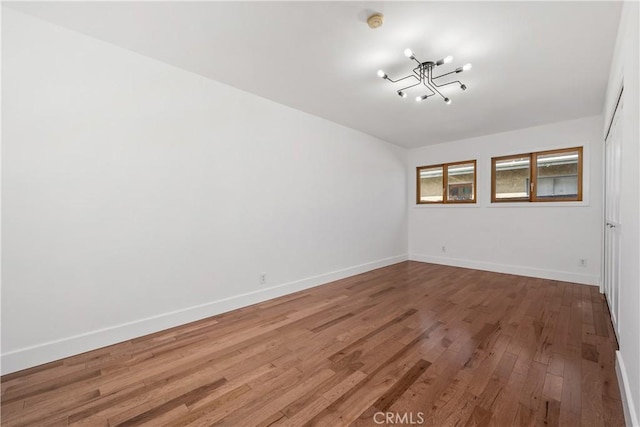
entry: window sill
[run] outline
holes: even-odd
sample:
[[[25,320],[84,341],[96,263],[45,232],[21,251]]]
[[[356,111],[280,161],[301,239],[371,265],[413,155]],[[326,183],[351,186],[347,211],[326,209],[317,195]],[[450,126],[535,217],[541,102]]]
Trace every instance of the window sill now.
[[[583,201],[566,201],[564,202],[504,202],[490,203],[485,207],[494,208],[503,208],[526,207],[588,207],[591,205],[587,202]]]
[[[484,204],[480,203],[470,204],[412,204],[411,207],[417,209],[429,209],[433,208],[437,209],[448,208],[532,208],[555,207],[576,208],[587,207],[591,206],[588,202],[582,201],[580,202],[510,202],[488,203]]]
[[[438,203],[428,204],[418,204],[414,203],[412,206],[419,209],[424,208],[428,208],[426,209],[433,208],[475,208],[482,207],[477,203],[456,203],[442,204]]]

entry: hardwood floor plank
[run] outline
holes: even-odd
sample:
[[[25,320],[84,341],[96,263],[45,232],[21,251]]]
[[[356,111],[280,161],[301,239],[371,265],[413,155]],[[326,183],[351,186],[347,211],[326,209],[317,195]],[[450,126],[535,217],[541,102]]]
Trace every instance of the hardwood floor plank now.
[[[3,402],[10,403],[16,400],[23,400],[29,397],[61,388],[89,379],[99,377],[101,374],[100,370],[95,369],[90,371],[84,370],[75,372],[51,379],[51,380],[29,386],[19,387],[20,388],[9,387],[3,395],[2,398]]]
[[[385,330],[391,326],[398,324],[417,312],[416,309],[411,308],[400,315],[385,323],[381,326],[361,337],[339,351],[328,357],[330,361],[336,362],[350,353],[351,353],[357,349],[371,338]]]
[[[506,387],[507,381],[510,376],[516,361],[517,357],[511,353],[505,352],[502,357],[492,376],[487,383],[485,387],[480,394],[475,394],[480,398],[477,405],[487,410],[491,415],[490,420],[493,415],[493,413],[502,410],[498,404],[498,398]]]
[[[292,427],[301,426],[306,424],[322,411],[331,403],[321,396],[288,417],[286,416],[272,424],[273,427]]]
[[[421,359],[407,371],[394,385],[394,386],[376,400],[372,406],[379,411],[386,412],[390,406],[394,404],[401,396],[429,367],[432,363]]]
[[[301,395],[309,391],[314,389],[328,379],[332,377],[335,373],[328,369],[323,369],[308,378],[301,378],[301,381],[292,387],[282,388],[278,390],[272,391],[273,395],[272,399],[264,399],[261,397],[250,404],[243,407],[254,413],[250,425],[255,425],[265,423],[270,419],[272,423],[278,420],[285,415],[281,413],[281,409],[286,407],[295,401]],[[240,411],[221,419],[217,424],[222,425],[241,425],[246,418]],[[275,419],[274,415],[279,415]]]
[[[357,384],[341,396],[313,419],[312,423],[325,426],[329,422],[336,422],[340,425],[348,425],[354,422],[360,417],[383,395],[397,383],[412,366],[412,361],[420,356],[415,346],[405,350],[403,348],[391,357],[399,363],[383,363],[374,371],[368,374],[365,380]],[[370,421],[369,414],[365,414],[366,421]]]
[[[160,405],[139,414],[122,422],[116,423],[112,423],[110,419],[110,424],[113,424],[117,426],[136,426],[159,417],[181,406],[188,406],[202,399],[210,392],[223,385],[226,381],[223,377],[211,383],[200,387],[199,387]]]
[[[503,335],[499,335],[494,346],[493,345],[486,357],[478,366],[475,370],[474,374],[467,388],[468,391],[476,396],[480,396],[485,389],[492,375],[499,365],[505,352],[510,339],[510,337]]]
[[[596,345],[591,344],[583,342],[582,345],[582,358],[589,361],[593,362],[598,363],[599,355],[598,350]]]
[[[208,425],[218,418],[208,418],[217,416],[215,409],[225,407],[226,405],[236,401],[252,390],[248,385],[245,384],[232,389],[218,397],[217,399],[210,401],[207,405],[192,409],[186,414],[178,418],[171,421],[168,425],[178,427],[189,425]]]
[[[559,415],[561,403],[559,401],[552,399],[545,401],[544,406],[544,412],[540,411],[542,416],[538,421],[538,425],[542,425],[551,427],[555,427],[559,425]]]
[[[602,389],[599,372],[599,364],[583,359],[581,368],[581,391],[581,421],[583,425],[588,424],[595,427],[608,425],[609,420],[603,419],[603,412]]]
[[[566,357],[564,363],[563,386],[559,420],[560,425],[574,426],[581,424],[582,398],[582,392],[581,383],[582,379],[581,372],[581,359],[574,357]]]
[[[485,409],[480,406],[476,405],[473,410],[466,423],[465,422],[465,427],[483,427],[488,425],[491,418],[492,414],[491,412]]]
[[[544,382],[543,389],[543,395],[554,400],[559,401],[562,399],[562,395],[563,379],[561,376],[557,376],[547,372]]]
[[[288,417],[293,417],[301,410],[316,400],[317,396],[320,395],[341,383],[352,375],[354,371],[350,369],[343,369],[336,372],[333,368],[331,369],[335,373],[312,389],[303,394],[299,395],[290,403],[281,409],[281,412]]]
[[[311,332],[319,332],[336,324],[344,320],[354,316],[354,314],[352,313],[348,313],[346,314],[338,317],[321,325],[318,326],[311,329]]]

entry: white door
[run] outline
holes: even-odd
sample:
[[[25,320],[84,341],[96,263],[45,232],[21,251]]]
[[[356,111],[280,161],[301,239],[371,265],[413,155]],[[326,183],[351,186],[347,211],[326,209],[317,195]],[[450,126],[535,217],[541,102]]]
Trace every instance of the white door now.
[[[604,235],[605,239],[604,258],[604,291],[608,304],[615,333],[619,334],[618,314],[619,306],[620,252],[620,236],[622,231],[620,221],[620,175],[622,132],[622,114],[623,102],[621,97],[614,114],[605,143],[605,230]]]

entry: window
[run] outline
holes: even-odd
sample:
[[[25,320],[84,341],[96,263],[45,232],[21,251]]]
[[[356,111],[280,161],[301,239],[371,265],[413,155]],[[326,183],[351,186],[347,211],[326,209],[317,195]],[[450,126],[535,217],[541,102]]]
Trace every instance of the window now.
[[[471,161],[467,161],[428,166],[422,166],[417,168],[417,204],[422,204],[443,203],[447,204],[456,203],[476,203],[476,160]]]
[[[511,202],[582,201],[582,147],[564,149],[492,158],[492,202]]]

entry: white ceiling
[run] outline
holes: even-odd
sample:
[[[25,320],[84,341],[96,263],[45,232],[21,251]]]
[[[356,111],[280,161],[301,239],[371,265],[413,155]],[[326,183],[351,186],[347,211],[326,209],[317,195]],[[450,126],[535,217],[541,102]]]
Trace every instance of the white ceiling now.
[[[621,7],[618,2],[358,2],[34,2],[6,3],[9,7],[295,108],[359,130],[404,147],[415,147],[597,114],[601,113]],[[435,96],[419,104],[413,99],[423,91],[414,89],[405,100],[396,95],[396,86],[375,76],[381,67],[393,78],[408,74],[413,67],[402,51],[409,46],[422,62],[453,54],[454,62],[440,68],[447,71],[471,61],[473,70],[456,75],[470,88],[465,93],[450,85],[451,106]],[[364,21],[372,11],[384,12],[385,24],[377,30],[370,30]]]

